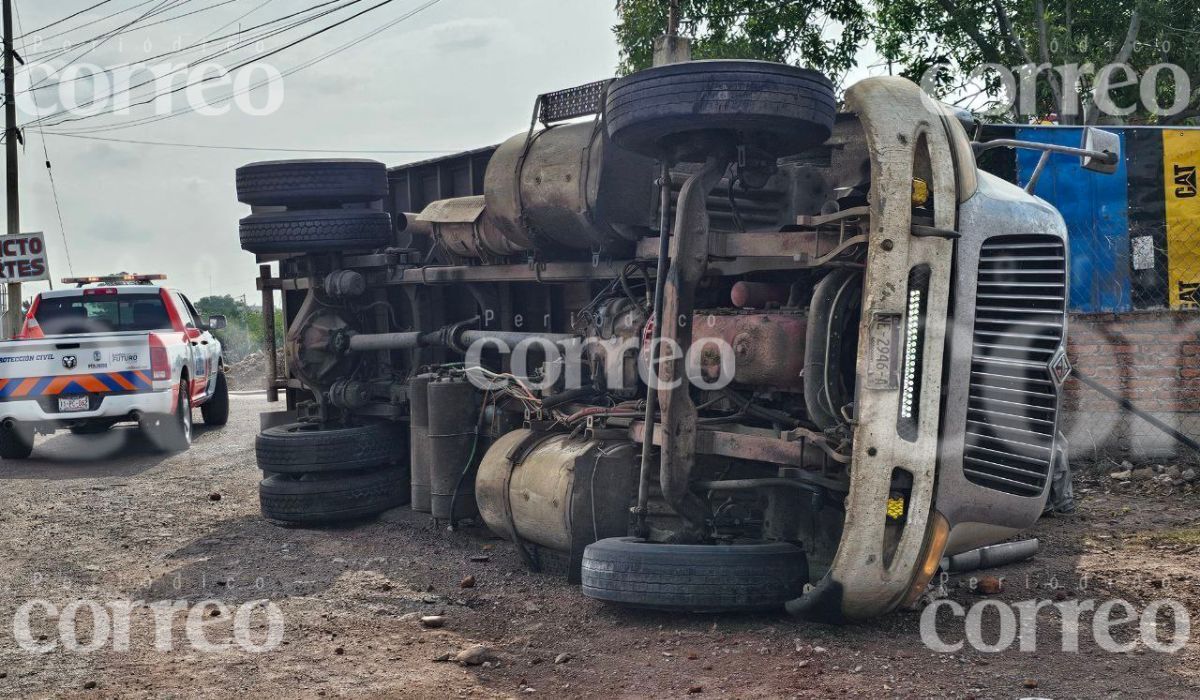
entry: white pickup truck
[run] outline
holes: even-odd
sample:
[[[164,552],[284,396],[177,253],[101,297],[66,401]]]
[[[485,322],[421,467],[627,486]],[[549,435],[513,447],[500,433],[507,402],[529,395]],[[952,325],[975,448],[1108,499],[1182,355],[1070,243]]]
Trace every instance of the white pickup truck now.
[[[22,459],[31,455],[34,433],[50,434],[64,426],[77,433],[101,432],[122,421],[136,421],[158,447],[168,451],[186,450],[192,438],[192,409],[199,405],[206,425],[222,425],[227,421],[229,401],[222,365],[222,344],[209,332],[226,326],[223,315],[202,320],[191,302],[179,292],[151,284],[164,276],[124,274],[106,277],[69,278],[62,281],[77,284],[77,288],[43,292],[32,301],[21,333],[13,340],[0,342],[0,459]]]

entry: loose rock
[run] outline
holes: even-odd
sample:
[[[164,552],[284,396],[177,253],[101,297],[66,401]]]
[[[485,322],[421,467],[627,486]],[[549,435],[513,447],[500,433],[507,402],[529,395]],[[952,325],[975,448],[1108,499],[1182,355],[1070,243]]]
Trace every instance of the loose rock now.
[[[573,657],[568,653],[564,652],[557,655],[554,660],[554,664],[563,664],[569,662]]]
[[[424,616],[420,618],[422,626],[429,628],[442,628],[445,624],[446,618],[443,616]]]
[[[1182,480],[1189,483],[1197,481],[1197,471],[1193,468],[1189,468],[1181,473]]]
[[[978,580],[977,587],[977,591],[984,595],[994,595],[1000,593],[1003,587],[1001,580],[994,576],[984,576]]]
[[[460,588],[474,588],[476,581],[474,575],[467,575],[461,580],[460,584]]]
[[[480,665],[484,662],[493,658],[493,651],[484,645],[475,645],[459,652],[454,658],[456,662],[462,665]]]

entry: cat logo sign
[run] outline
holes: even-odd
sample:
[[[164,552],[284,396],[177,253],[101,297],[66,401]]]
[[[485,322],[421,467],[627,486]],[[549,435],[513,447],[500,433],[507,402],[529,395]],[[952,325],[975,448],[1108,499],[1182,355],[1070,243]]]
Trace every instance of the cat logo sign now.
[[[1186,198],[1195,197],[1197,192],[1196,175],[1196,166],[1184,166],[1176,164],[1174,168],[1175,197],[1180,198]]]
[[[1197,291],[1200,286],[1200,199],[1197,195],[1197,166],[1200,162],[1200,130],[1164,130],[1162,134],[1163,160],[1163,187],[1165,206],[1169,301],[1172,309],[1198,309]]]

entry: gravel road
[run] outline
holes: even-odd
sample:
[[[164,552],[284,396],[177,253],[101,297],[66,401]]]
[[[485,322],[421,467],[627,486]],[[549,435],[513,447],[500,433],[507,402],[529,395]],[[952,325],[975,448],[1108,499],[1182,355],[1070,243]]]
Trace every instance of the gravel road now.
[[[30,461],[0,463],[0,696],[167,697],[202,696],[518,697],[602,696],[833,697],[1200,697],[1200,648],[1195,640],[1173,655],[1139,649],[1119,655],[1099,650],[1086,623],[1078,652],[1061,652],[1060,617],[1053,608],[1040,611],[1036,650],[932,652],[920,641],[920,612],[903,612],[869,623],[838,628],[797,622],[782,614],[681,616],[613,609],[586,599],[557,576],[526,572],[509,546],[478,529],[449,533],[403,508],[367,524],[327,530],[283,529],[263,522],[258,515],[253,439],[265,401],[257,394],[234,394],[230,424],[214,431],[198,425],[195,446],[184,454],[165,456],[154,451],[135,429],[119,427],[103,435],[40,437]],[[1036,529],[1044,550],[1035,560],[1003,570],[1003,592],[987,597],[972,591],[969,575],[948,581],[947,596],[965,607],[980,601],[1127,599],[1140,611],[1154,599],[1171,598],[1200,614],[1200,494],[1111,481],[1105,474],[1077,476],[1082,505],[1076,515],[1043,520]],[[435,660],[479,644],[487,646],[480,666]],[[962,640],[965,623],[945,613],[938,628],[946,641]],[[984,640],[995,644],[1000,631],[995,609],[984,617]],[[278,615],[280,637],[272,639],[266,599]],[[415,617],[443,615],[444,627],[427,628]],[[150,604],[185,600],[173,616]],[[125,643],[120,601],[131,601]],[[97,616],[89,603],[106,606]]]

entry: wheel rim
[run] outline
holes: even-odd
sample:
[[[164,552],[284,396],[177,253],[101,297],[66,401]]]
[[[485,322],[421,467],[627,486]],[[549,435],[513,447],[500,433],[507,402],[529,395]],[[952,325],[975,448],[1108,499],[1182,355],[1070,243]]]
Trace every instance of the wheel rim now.
[[[182,435],[184,443],[190,445],[192,438],[192,421],[190,401],[181,388],[179,411],[180,409],[180,418]]]

